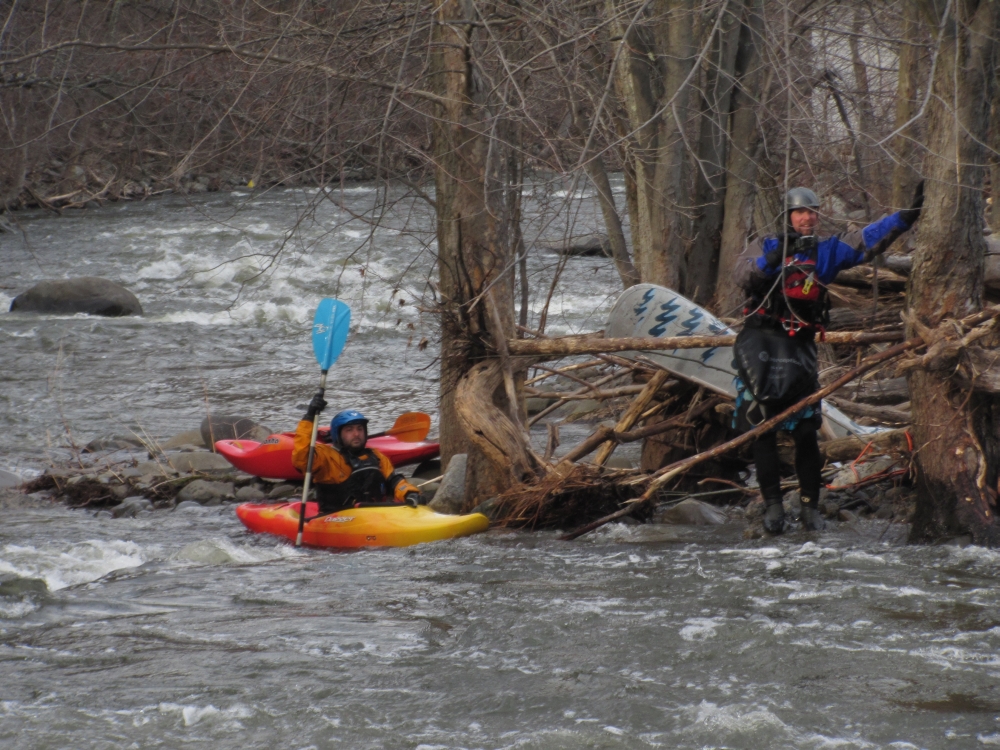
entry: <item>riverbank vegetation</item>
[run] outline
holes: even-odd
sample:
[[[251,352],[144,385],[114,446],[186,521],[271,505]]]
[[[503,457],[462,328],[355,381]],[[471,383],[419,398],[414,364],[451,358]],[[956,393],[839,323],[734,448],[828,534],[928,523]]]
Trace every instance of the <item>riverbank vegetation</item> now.
[[[889,329],[908,345],[898,352],[871,341],[829,353],[829,367],[861,376],[863,362],[896,363],[907,384],[911,475],[919,496],[912,537],[920,541],[963,533],[982,543],[1000,543],[995,515],[1000,466],[992,313],[985,284],[988,225],[998,225],[1000,201],[987,208],[990,185],[1000,184],[1000,88],[997,81],[1000,7],[985,0],[821,4],[803,0],[633,0],[521,2],[321,3],[304,0],[223,4],[183,0],[137,3],[12,3],[0,29],[1,203],[6,206],[78,207],[92,201],[143,197],[161,190],[200,191],[231,185],[318,185],[317,201],[337,201],[337,189],[356,176],[404,185],[435,209],[438,273],[422,304],[440,317],[442,453],[468,453],[468,502],[588,476],[600,487],[609,480],[596,463],[568,472],[531,448],[524,404],[528,368],[552,357],[523,349],[525,337],[543,337],[560,264],[544,283],[526,276],[520,200],[527,186],[556,182],[565,200],[551,204],[553,215],[572,211],[573,195],[593,189],[604,219],[608,250],[624,288],[639,281],[665,285],[738,324],[739,294],[728,274],[748,237],[774,231],[788,187],[809,184],[823,197],[824,231],[841,231],[907,205],[919,180],[926,179],[926,203],[918,229],[899,241],[895,254],[913,254],[907,277],[889,277],[895,297],[878,302],[885,271],[859,275],[838,303],[856,316],[854,330]],[[647,439],[643,461],[645,494],[682,478],[674,455]],[[644,429],[660,417],[645,406],[618,433]],[[616,204],[608,174],[624,173],[625,205]],[[639,402],[650,393],[639,376]],[[378,206],[362,220],[379,222]],[[704,446],[684,441],[688,455]]]

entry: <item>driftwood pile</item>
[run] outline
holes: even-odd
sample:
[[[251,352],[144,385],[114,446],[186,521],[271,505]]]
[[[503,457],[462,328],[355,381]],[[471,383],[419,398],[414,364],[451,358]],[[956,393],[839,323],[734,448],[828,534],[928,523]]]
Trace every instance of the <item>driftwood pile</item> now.
[[[882,271],[877,306],[872,299],[872,270],[857,270],[842,284],[832,285],[835,304],[826,341],[819,345],[822,390],[742,436],[731,431],[732,399],[677,377],[641,357],[625,359],[620,354],[643,349],[696,348],[731,344],[733,337],[689,337],[682,339],[603,339],[601,333],[557,339],[527,338],[506,342],[505,351],[510,358],[532,357],[526,396],[556,400],[529,418],[526,427],[547,425],[545,452],[532,452],[536,474],[516,484],[498,498],[493,511],[500,524],[523,528],[578,528],[565,536],[568,540],[610,521],[629,516],[650,517],[657,504],[693,496],[719,502],[748,504],[758,493],[746,485],[753,439],[805,406],[825,398],[861,424],[888,428],[867,438],[836,438],[827,430],[821,431],[821,448],[828,466],[824,476],[831,480],[844,464],[856,480],[836,487],[842,494],[878,481],[906,482],[913,445],[906,428],[911,418],[905,370],[947,360],[979,387],[990,387],[993,350],[976,350],[975,342],[995,335],[994,327],[1000,307],[991,307],[962,321],[946,321],[933,331],[910,325],[916,335],[904,339],[903,278]],[[600,423],[583,442],[558,452],[560,406],[588,398],[606,405],[598,415],[615,419],[614,427]],[[644,439],[643,462],[638,468],[606,468],[607,461],[618,446]],[[794,480],[790,442],[781,449],[789,480]],[[858,467],[883,456],[879,465],[884,467],[870,476]],[[541,363],[563,356],[577,357],[560,367]],[[563,391],[546,385],[561,379]],[[852,506],[871,506],[860,500]]]

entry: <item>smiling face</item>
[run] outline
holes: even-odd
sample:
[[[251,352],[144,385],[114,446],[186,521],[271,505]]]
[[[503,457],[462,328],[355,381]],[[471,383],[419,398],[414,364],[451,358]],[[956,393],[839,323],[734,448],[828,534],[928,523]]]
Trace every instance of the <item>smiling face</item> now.
[[[818,221],[818,213],[814,210],[810,208],[796,208],[791,211],[789,215],[789,220],[794,231],[804,236],[810,236],[814,234]]]
[[[355,450],[362,448],[366,442],[366,429],[364,424],[350,424],[341,428],[340,433],[340,439],[342,444],[346,447]]]

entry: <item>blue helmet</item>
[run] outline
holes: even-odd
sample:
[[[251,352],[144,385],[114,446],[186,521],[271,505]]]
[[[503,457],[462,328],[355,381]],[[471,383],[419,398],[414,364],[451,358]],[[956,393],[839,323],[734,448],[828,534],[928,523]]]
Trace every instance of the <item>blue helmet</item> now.
[[[368,421],[361,412],[354,410],[346,410],[340,412],[335,415],[331,422],[331,427],[332,437],[339,442],[341,428],[348,425],[357,424],[363,424],[367,435],[367,429]]]

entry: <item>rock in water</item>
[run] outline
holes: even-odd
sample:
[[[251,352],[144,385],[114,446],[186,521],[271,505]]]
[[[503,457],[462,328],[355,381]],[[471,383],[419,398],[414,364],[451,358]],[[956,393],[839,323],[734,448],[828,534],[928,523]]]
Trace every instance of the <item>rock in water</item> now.
[[[689,497],[674,506],[667,509],[659,510],[654,514],[654,522],[666,524],[693,525],[720,525],[726,522],[726,514],[716,507],[709,504]]]
[[[234,498],[234,487],[232,483],[213,482],[199,479],[186,484],[177,495],[178,503],[191,500],[204,505],[220,505],[224,499]]]
[[[61,313],[84,313],[112,317],[143,314],[142,308],[136,296],[119,284],[99,277],[81,277],[75,279],[45,280],[14,298],[10,307],[10,312]]]
[[[428,505],[430,509],[440,513],[453,514],[459,514],[464,503],[467,460],[467,454],[456,454],[451,459],[433,499]]]
[[[568,238],[564,241],[544,241],[537,243],[547,251],[572,256],[603,256],[612,257],[610,240],[607,235],[595,233]]]
[[[215,416],[207,417],[202,421],[200,429],[202,438],[206,446],[213,447],[215,441],[224,440],[242,439],[262,442],[270,436],[271,432],[268,428],[258,424],[249,418],[238,416],[217,415]]]

